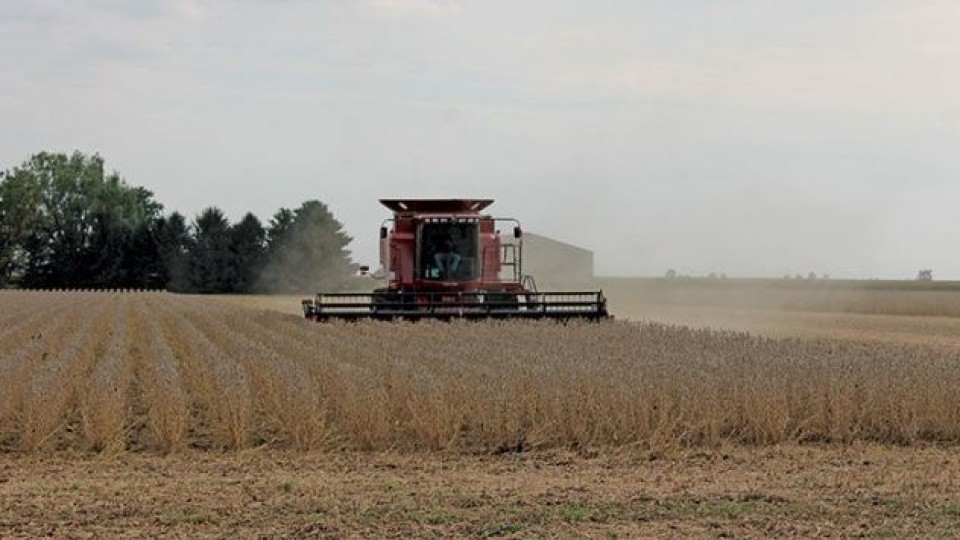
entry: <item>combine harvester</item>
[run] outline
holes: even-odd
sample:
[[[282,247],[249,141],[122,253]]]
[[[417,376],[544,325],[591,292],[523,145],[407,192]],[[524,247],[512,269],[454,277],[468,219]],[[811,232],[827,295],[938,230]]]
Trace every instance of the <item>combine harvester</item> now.
[[[538,291],[534,279],[523,273],[522,229],[517,219],[493,217],[479,213],[494,202],[488,199],[388,199],[379,201],[394,213],[394,217],[384,221],[380,231],[380,260],[388,285],[367,293],[318,293],[315,299],[302,301],[304,316],[315,321],[372,319],[376,320],[465,319],[578,319],[597,320],[609,318],[603,291],[549,292]],[[498,228],[504,224],[509,230],[509,236],[503,239]]]

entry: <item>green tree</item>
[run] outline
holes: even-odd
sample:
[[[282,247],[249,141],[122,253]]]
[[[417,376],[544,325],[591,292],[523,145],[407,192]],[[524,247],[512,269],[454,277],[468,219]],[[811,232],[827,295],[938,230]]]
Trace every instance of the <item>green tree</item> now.
[[[14,278],[22,276],[26,269],[30,256],[27,247],[32,241],[34,233],[42,217],[40,209],[40,185],[33,176],[19,170],[0,172],[0,285],[10,284]]]
[[[190,245],[188,253],[190,286],[193,291],[203,293],[211,293],[228,292],[233,278],[232,257],[230,249],[230,225],[223,212],[217,207],[207,207],[196,219],[193,225],[193,240]]]
[[[297,215],[292,210],[285,208],[280,208],[271,220],[267,232],[267,244],[268,250],[277,250],[282,244],[282,240],[290,229]]]
[[[157,260],[151,253],[151,228],[163,208],[145,188],[130,186],[115,173],[105,174],[104,161],[99,155],[87,156],[77,151],[71,155],[42,152],[33,156],[20,166],[4,173],[0,188],[0,220],[4,238],[0,244],[0,272],[7,280],[17,274],[25,285],[43,287],[79,287],[144,286],[155,272]]]
[[[115,175],[94,187],[89,212],[92,229],[82,262],[84,268],[89,274],[90,283],[97,286],[141,287],[156,284],[159,267],[155,238],[153,231],[162,206],[152,201],[152,193],[142,188],[131,188],[123,185]]]
[[[190,228],[184,216],[176,211],[169,216],[159,219],[156,224],[156,246],[159,263],[159,270],[160,274],[158,280],[164,287],[173,292],[191,292],[191,286],[189,272],[189,256],[193,240],[191,236]]]
[[[258,283],[258,289],[269,292],[308,293],[320,290],[335,290],[343,288],[354,269],[347,247],[352,239],[343,232],[342,224],[336,220],[325,204],[315,200],[304,202],[297,210],[280,209],[272,220],[268,232],[268,258]]]
[[[232,259],[230,276],[232,280],[229,286],[230,292],[247,293],[253,291],[265,260],[266,232],[259,219],[251,213],[247,213],[241,221],[230,228],[230,250]]]

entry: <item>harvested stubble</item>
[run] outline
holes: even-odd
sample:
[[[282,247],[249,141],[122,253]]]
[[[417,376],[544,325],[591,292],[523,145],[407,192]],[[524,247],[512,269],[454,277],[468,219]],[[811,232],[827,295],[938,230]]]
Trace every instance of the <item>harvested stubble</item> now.
[[[0,411],[0,446],[13,452],[63,448],[175,450],[186,446],[236,448],[265,445],[303,449],[438,449],[469,452],[510,451],[539,448],[639,445],[650,448],[724,444],[768,444],[792,441],[869,441],[902,444],[936,441],[960,442],[960,353],[940,348],[833,340],[769,339],[741,333],[699,330],[648,323],[384,323],[316,325],[292,316],[228,305],[209,299],[155,293],[138,295],[37,293],[26,303],[21,295],[0,295],[0,312],[56,304],[58,309],[36,323],[37,335],[21,330],[3,333],[4,351],[0,359],[4,397]]]

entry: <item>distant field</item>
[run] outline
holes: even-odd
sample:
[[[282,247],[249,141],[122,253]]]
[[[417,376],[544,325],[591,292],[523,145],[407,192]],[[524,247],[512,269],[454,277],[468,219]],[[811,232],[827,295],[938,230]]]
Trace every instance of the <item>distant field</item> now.
[[[628,316],[636,309],[651,305],[689,306],[869,314],[950,317],[960,317],[960,282],[944,281],[923,281],[752,279],[717,279],[601,278],[596,281],[612,300],[614,309]]]
[[[629,278],[606,278],[598,281],[608,298],[611,311],[619,318],[656,321],[702,328],[737,330],[778,337],[819,337],[960,347],[960,282],[801,280],[736,280]]]

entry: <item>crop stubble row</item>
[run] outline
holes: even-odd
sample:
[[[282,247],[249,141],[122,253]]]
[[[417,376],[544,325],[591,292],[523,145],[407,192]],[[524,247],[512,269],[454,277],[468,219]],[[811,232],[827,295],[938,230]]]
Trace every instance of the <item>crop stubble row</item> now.
[[[960,441],[960,356],[957,351],[931,347],[834,340],[770,339],[745,334],[641,323],[575,324],[535,323],[312,324],[292,316],[224,304],[213,299],[153,293],[134,294],[0,293],[0,318],[7,323],[0,331],[0,448],[28,452],[76,448],[108,452],[135,450],[169,452],[188,447],[235,449],[263,445],[301,449],[439,449],[459,451],[513,451],[533,448],[637,445],[650,448],[681,445],[768,444],[790,441],[919,443]]]

